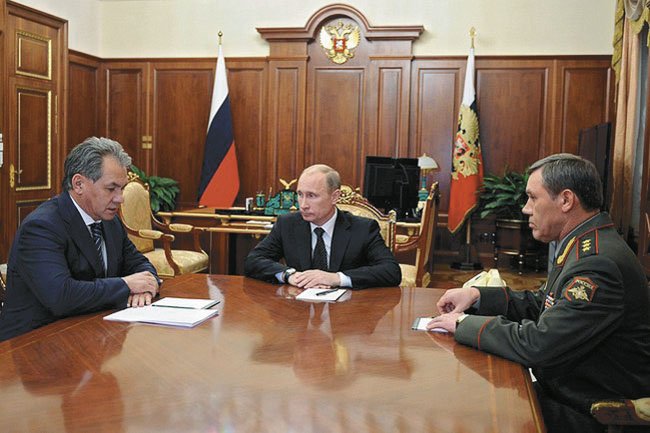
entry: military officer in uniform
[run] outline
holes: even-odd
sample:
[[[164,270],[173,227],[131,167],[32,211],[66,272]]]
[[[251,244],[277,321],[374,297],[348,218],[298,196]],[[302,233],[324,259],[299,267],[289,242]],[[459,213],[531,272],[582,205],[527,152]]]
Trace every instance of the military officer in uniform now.
[[[530,177],[527,186],[528,201],[523,209],[535,238],[544,242],[557,241],[556,256],[546,284],[536,291],[515,292],[509,289],[470,288],[448,290],[436,305],[441,314],[430,322],[428,328],[441,327],[453,333],[458,342],[516,361],[532,369],[537,380],[535,386],[549,433],[564,432],[603,432],[604,428],[589,415],[590,405],[597,400],[615,398],[637,398],[650,396],[650,291],[642,268],[636,257],[616,231],[608,214],[599,210],[602,205],[602,186],[596,168],[589,162],[572,154],[555,154],[538,161],[529,168]]]

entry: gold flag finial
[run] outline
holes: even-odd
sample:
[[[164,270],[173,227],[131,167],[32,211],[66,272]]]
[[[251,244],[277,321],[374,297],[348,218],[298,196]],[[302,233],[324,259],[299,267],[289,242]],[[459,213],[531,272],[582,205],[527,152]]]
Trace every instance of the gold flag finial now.
[[[218,32],[219,41],[219,45],[223,44],[222,43],[222,40],[223,32],[221,31]]]
[[[471,40],[471,48],[474,49],[474,42],[476,35],[476,31],[475,27],[471,27],[469,33]]]

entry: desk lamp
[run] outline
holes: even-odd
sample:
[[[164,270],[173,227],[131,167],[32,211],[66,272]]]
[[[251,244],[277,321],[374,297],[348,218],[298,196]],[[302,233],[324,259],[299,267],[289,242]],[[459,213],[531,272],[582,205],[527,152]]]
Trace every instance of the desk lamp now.
[[[424,153],[418,159],[418,165],[420,169],[421,179],[421,188],[418,193],[420,203],[425,202],[428,196],[427,183],[427,176],[430,172],[439,168],[439,167],[435,160],[429,156]]]

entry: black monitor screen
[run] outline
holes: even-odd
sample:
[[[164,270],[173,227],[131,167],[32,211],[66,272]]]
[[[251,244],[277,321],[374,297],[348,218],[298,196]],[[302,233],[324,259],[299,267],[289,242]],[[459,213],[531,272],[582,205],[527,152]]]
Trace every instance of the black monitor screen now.
[[[414,209],[417,207],[420,169],[416,158],[396,158],[368,156],[366,160],[364,182],[364,196],[375,206],[386,212],[395,209],[400,220],[414,216]]]

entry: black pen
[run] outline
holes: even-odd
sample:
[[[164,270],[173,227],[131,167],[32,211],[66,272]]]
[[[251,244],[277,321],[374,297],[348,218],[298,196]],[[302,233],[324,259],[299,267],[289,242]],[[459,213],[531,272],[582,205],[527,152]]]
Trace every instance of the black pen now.
[[[326,290],[316,293],[316,296],[321,296],[329,294],[337,291],[338,290],[340,289],[336,288],[332,288],[334,289],[330,289]]]

